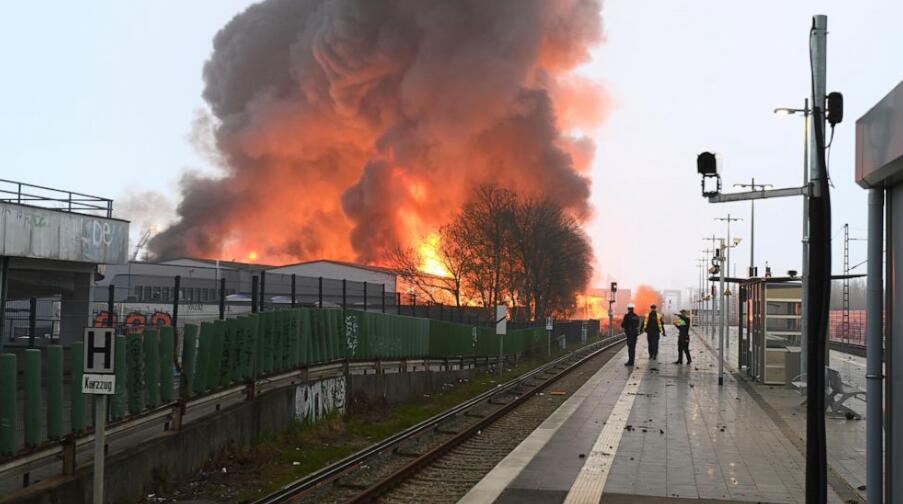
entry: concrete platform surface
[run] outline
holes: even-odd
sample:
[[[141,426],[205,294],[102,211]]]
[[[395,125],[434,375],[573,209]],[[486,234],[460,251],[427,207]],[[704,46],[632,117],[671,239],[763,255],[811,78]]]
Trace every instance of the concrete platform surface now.
[[[750,383],[731,366],[725,366],[724,385],[718,386],[717,341],[695,332],[691,340],[692,366],[673,364],[677,356],[675,335],[662,338],[659,361],[648,361],[645,336],[639,336],[637,368],[625,368],[626,349],[608,363],[463,498],[460,503],[636,503],[723,502],[804,503],[805,442],[797,433],[806,415],[800,407],[798,392]],[[854,452],[831,457],[829,499],[831,503],[866,502],[853,485],[859,482],[850,470],[862,456],[855,448],[865,440],[857,437],[865,422],[852,421],[839,428],[829,422],[829,444]]]

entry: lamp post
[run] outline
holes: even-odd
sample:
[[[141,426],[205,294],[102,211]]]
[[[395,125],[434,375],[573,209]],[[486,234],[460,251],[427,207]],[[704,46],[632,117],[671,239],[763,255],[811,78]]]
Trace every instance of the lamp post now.
[[[610,287],[610,296],[608,302],[608,309],[609,329],[608,333],[609,338],[613,338],[613,305],[615,302],[615,295],[617,291],[617,282],[611,282]]]
[[[808,313],[809,269],[809,255],[808,251],[809,233],[809,195],[803,194],[803,203],[802,263],[801,272],[801,339],[800,343],[801,351],[800,374],[806,376],[808,364],[807,354],[808,342],[808,325],[807,321]],[[778,115],[796,115],[801,114],[803,118],[803,186],[809,186],[809,121],[812,111],[809,105],[809,99],[805,98],[803,108],[782,107],[774,109],[774,113]]]
[[[750,278],[755,276],[754,246],[755,230],[755,200],[750,200],[751,205],[750,224],[750,257],[748,275],[746,275]],[[733,184],[734,187],[749,188],[754,191],[759,190],[763,190],[774,186],[771,184],[756,184],[755,178],[753,177],[750,184]]]
[[[731,239],[731,222],[737,221],[741,221],[744,219],[732,217],[728,212],[727,217],[719,218],[715,218],[716,221],[723,221],[727,223],[726,259],[727,275],[730,276],[731,272],[730,249],[737,245]],[[730,302],[728,299],[727,305],[721,308],[726,311],[726,317],[729,324],[730,318]]]

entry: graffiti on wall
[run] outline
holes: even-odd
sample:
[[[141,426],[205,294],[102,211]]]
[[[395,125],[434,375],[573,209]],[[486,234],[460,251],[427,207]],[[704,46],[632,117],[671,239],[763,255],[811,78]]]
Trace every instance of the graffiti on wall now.
[[[134,311],[127,314],[125,318],[125,327],[130,332],[138,332],[143,331],[146,326],[157,327],[172,325],[172,316],[168,312],[160,311],[155,311],[149,314],[141,312]],[[105,327],[109,325],[110,314],[107,310],[103,310],[96,313],[94,317],[94,327]],[[112,315],[112,326],[118,326],[119,322],[118,315],[114,312]]]
[[[315,422],[334,411],[344,413],[346,402],[346,385],[344,377],[336,377],[300,385],[296,388],[295,399],[295,419],[304,422]]]

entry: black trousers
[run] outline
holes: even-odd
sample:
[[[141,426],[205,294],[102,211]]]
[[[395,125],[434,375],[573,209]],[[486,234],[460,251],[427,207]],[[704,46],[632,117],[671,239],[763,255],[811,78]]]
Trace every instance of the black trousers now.
[[[633,364],[635,359],[637,336],[635,335],[627,335],[626,340],[628,352],[628,363]]]
[[[686,355],[686,362],[689,364],[691,360],[689,349],[689,336],[685,337],[681,336],[678,339],[678,362],[683,362],[684,355]]]
[[[658,353],[660,333],[647,333],[648,349],[650,359],[651,358],[656,358]]]

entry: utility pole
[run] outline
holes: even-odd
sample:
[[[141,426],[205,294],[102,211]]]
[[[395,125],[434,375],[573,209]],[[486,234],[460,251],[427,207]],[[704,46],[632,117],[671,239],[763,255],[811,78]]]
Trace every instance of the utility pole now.
[[[843,289],[842,296],[843,303],[842,308],[842,325],[844,342],[849,346],[850,318],[850,303],[849,280],[848,276],[850,271],[849,262],[849,226],[846,222],[843,227],[844,231],[844,255],[843,259],[844,269]]]
[[[750,200],[751,205],[750,222],[750,258],[748,275],[749,279],[755,276],[755,263],[754,254],[755,250],[754,245],[755,241],[755,200]],[[757,184],[754,177],[753,177],[750,184],[734,184],[734,187],[749,188],[753,191],[763,190],[774,186],[771,184]]]
[[[711,323],[709,333],[713,338],[715,334],[715,304],[714,283],[713,281],[708,293],[706,294],[711,296]],[[716,245],[717,239],[714,234],[709,238],[703,238],[703,240],[712,241],[711,249],[707,249],[705,253],[709,254],[707,258],[710,262],[712,256],[711,255],[716,253]],[[722,309],[719,306],[719,311]]]
[[[810,147],[810,154],[813,161],[811,176],[814,191],[809,198],[809,240],[807,245],[809,258],[808,291],[809,303],[821,302],[822,306],[809,306],[808,320],[806,336],[808,346],[805,351],[808,358],[807,389],[807,411],[806,498],[807,504],[824,504],[827,500],[827,469],[825,412],[825,376],[826,318],[821,310],[826,309],[830,294],[830,210],[829,187],[825,170],[825,117],[827,16],[815,15],[810,30],[810,63],[812,70],[812,128],[815,138]]]
[[[718,382],[719,386],[723,386],[724,362],[725,332],[726,319],[725,318],[725,310],[723,309],[725,297],[724,294],[724,278],[725,274],[724,270],[725,264],[725,241],[722,239],[716,256],[719,264],[719,281],[720,285],[719,289],[720,303],[722,308],[719,312],[720,321],[719,328],[719,373]]]
[[[849,233],[849,224],[845,222],[844,227],[844,248],[843,269],[844,273],[842,297],[843,302],[842,307],[842,328],[844,341],[848,346],[850,343],[850,281],[849,277],[851,269],[849,255],[849,247],[850,241],[863,241],[859,238],[850,238]]]
[[[716,218],[713,220],[725,222],[727,223],[727,232],[726,255],[727,274],[730,276],[731,270],[730,252],[734,245],[731,240],[731,222],[742,221],[742,218],[733,218],[729,212],[725,218]],[[726,313],[728,324],[730,323],[730,301],[728,298],[726,306],[724,303],[725,299],[722,295],[722,308]]]

